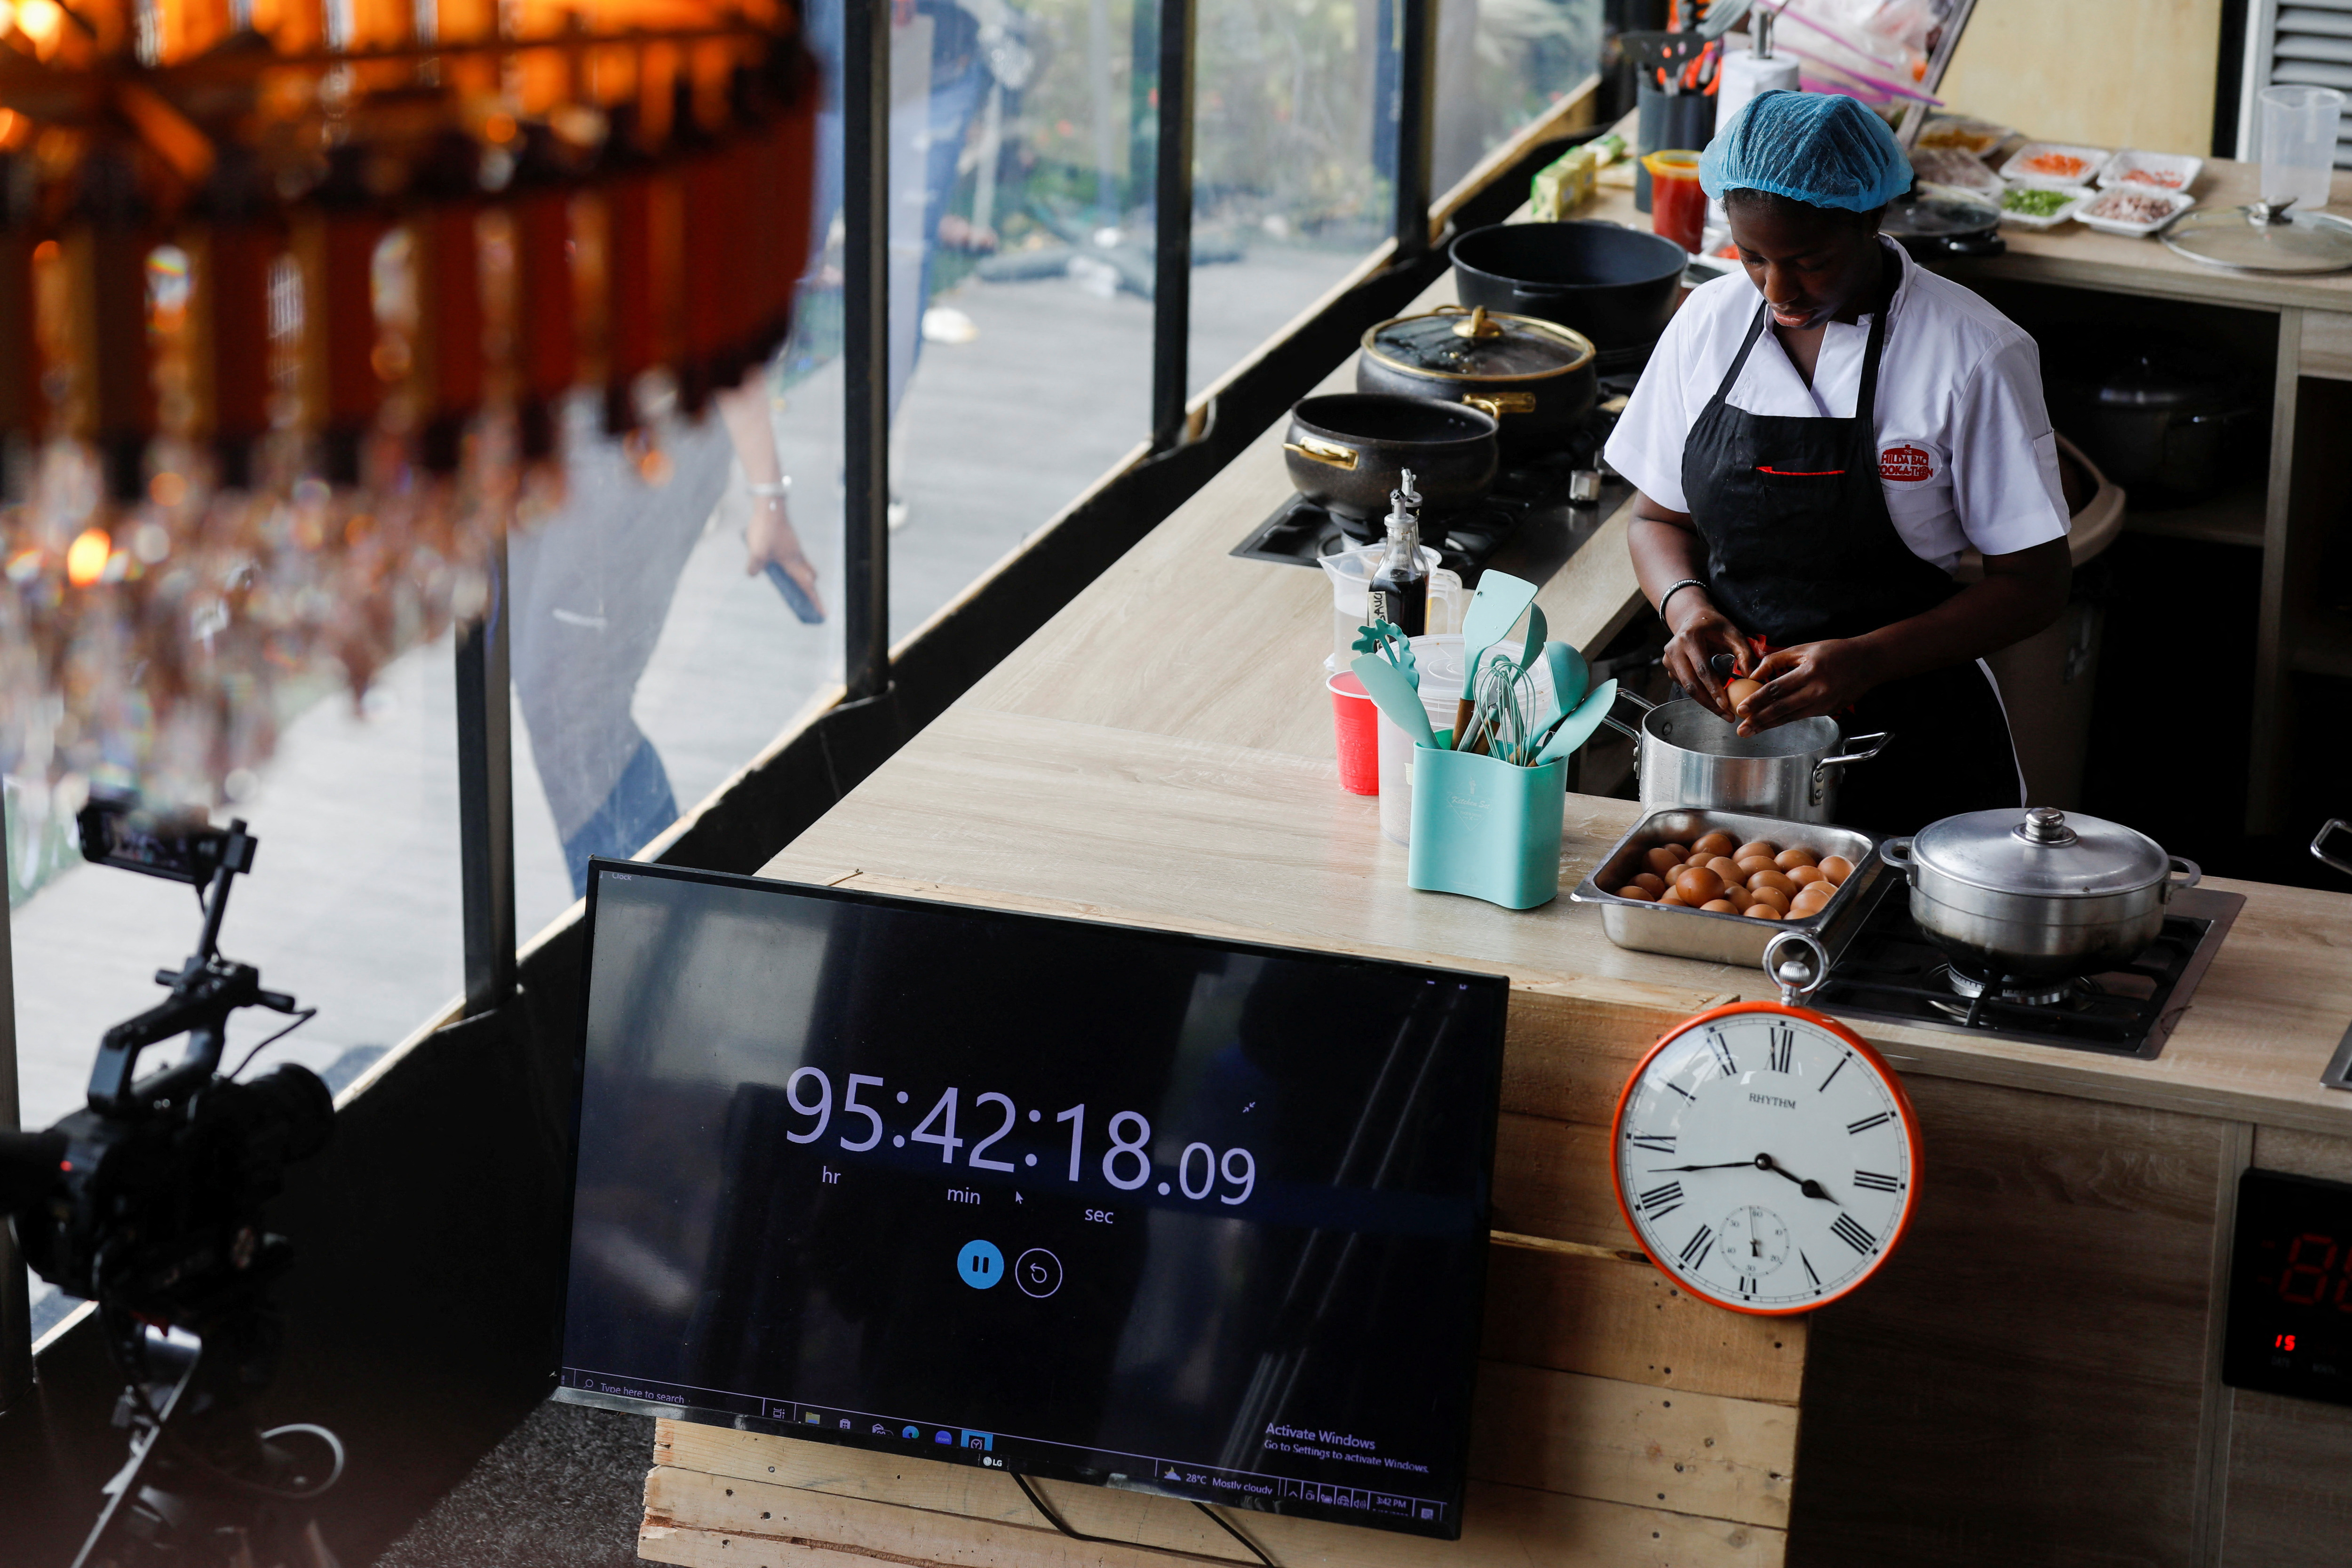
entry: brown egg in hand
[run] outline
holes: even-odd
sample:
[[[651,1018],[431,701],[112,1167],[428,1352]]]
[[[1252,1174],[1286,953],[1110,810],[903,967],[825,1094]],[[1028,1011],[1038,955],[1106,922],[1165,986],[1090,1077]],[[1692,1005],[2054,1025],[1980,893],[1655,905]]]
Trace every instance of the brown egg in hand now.
[[[1732,679],[1726,685],[1726,695],[1735,712],[1740,711],[1754,695],[1762,689],[1762,683],[1748,678],[1743,677]]]
[[[1722,878],[1704,867],[1686,868],[1675,879],[1675,888],[1685,903],[1697,905],[1720,897],[1725,885]]]
[[[1832,884],[1841,885],[1850,877],[1854,868],[1852,862],[1844,857],[1832,855],[1824,858],[1819,863],[1820,868]]]

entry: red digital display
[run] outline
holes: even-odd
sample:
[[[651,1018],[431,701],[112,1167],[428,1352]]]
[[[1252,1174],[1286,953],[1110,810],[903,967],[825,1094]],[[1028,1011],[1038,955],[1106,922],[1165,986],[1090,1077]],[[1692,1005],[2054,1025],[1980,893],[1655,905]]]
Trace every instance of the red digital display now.
[[[2241,1177],[2223,1378],[2232,1385],[2352,1405],[2352,1185],[2251,1169]]]

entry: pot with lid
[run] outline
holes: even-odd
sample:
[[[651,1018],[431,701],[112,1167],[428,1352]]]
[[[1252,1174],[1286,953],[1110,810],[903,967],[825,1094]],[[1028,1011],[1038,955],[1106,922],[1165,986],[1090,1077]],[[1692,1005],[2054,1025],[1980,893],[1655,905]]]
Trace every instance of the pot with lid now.
[[[2193,862],[2171,855],[2137,830],[2095,817],[2039,807],[1971,812],[1939,819],[1911,838],[1893,838],[1881,846],[1882,858],[1909,878],[1909,912],[1924,934],[1942,951],[2007,977],[2064,978],[2112,969],[2129,961],[2156,938],[2173,893],[2197,884],[2202,874]]]
[[[1880,231],[1904,247],[1916,261],[1932,262],[1955,257],[1992,257],[2005,253],[2006,242],[1999,234],[2000,208],[1976,193],[1958,187],[1922,183],[1887,206]]]
[[[1550,321],[1445,304],[1431,313],[1383,321],[1364,333],[1357,372],[1358,391],[1442,399],[1480,409],[1497,418],[1502,453],[1508,458],[1537,455],[1557,448],[1587,417],[1597,397],[1596,350],[1584,335]]]
[[[2211,495],[2238,477],[2254,472],[2266,459],[2268,442],[2259,437],[2266,423],[2267,395],[2257,395],[2254,377],[2221,357],[2179,342],[2151,342],[2118,360],[2086,340],[2077,350],[2053,356],[2047,376],[2054,415],[2106,476],[2127,491],[2136,509],[2147,510],[2190,503]]]
[[[1616,696],[1643,710],[1638,730],[1612,718],[1605,721],[1635,740],[1640,801],[1649,810],[1681,807],[1748,812],[1790,821],[1826,825],[1834,821],[1838,785],[1846,766],[1875,757],[1891,737],[1884,732],[1846,737],[1835,720],[1822,716],[1797,721],[1746,737],[1706,705],[1688,697],[1655,704],[1621,689]]]

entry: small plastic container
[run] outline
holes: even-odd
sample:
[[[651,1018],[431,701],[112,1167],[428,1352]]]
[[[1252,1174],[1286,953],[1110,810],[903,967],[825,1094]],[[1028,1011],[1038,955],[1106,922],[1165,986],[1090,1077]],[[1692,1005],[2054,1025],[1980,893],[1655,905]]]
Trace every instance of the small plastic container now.
[[[2201,171],[2203,160],[2196,156],[2125,149],[2117,151],[2100,171],[2096,182],[2100,189],[2117,187],[2189,192]]]
[[[2087,226],[2105,232],[2128,237],[2147,237],[2165,227],[2182,212],[2195,205],[2195,198],[2184,193],[2147,187],[2126,186],[2105,191],[2074,205],[2073,216]],[[2147,207],[2149,216],[2122,216],[2135,206]]]
[[[2007,205],[2005,192],[2000,217],[2003,224],[2033,230],[2046,230],[2073,220],[2081,205],[2093,193],[2083,187],[2021,186],[2015,188],[2059,193],[2068,199],[2050,214],[2041,215],[2011,209]]]
[[[1643,156],[1642,164],[1651,176],[1653,229],[1658,236],[1674,240],[1687,253],[1696,254],[1703,248],[1708,202],[1699,179],[1700,153],[1687,150],[1660,150]]]
[[[2074,144],[2029,142],[2015,151],[1998,171],[2003,179],[2014,184],[2047,187],[2082,187],[2087,185],[2112,156],[2111,150]]]
[[[2345,94],[2326,87],[2286,85],[2264,88],[2258,96],[2258,128],[2261,164],[2260,197],[2267,202],[2293,198],[2297,208],[2307,212],[2325,207],[2329,200]]]
[[[1327,688],[1333,702],[1335,749],[1341,787],[1353,795],[1369,795],[1379,794],[1377,708],[1352,670],[1345,670],[1327,677]]]

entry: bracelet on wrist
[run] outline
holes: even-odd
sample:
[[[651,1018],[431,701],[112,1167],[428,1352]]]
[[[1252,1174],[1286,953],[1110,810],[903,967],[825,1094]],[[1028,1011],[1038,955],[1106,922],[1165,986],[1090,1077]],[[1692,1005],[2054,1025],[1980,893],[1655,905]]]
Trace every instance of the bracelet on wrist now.
[[[754,481],[746,483],[748,491],[753,498],[769,500],[781,499],[790,491],[792,482],[788,475],[772,481]]]
[[[1660,597],[1657,607],[1661,621],[1664,620],[1669,605],[1675,594],[1687,587],[1706,587],[1702,579],[1682,579],[1669,586]]]

